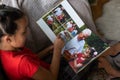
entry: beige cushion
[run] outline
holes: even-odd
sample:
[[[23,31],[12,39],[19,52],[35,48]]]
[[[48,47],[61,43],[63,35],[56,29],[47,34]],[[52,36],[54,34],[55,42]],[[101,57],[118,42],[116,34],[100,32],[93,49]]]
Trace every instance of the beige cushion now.
[[[110,0],[109,2],[104,5],[103,10],[103,15],[99,18],[97,19],[96,24],[98,28],[104,35],[104,37],[105,37],[110,40],[115,40],[120,41],[120,35],[119,37],[120,33],[120,0]]]

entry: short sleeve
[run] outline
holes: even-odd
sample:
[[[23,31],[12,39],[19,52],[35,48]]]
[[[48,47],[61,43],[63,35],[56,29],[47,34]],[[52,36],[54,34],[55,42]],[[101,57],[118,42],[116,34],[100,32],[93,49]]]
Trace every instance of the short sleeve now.
[[[34,74],[38,69],[40,65],[38,60],[35,59],[30,56],[24,56],[21,60],[19,66],[19,68],[18,69],[21,77],[25,77],[32,78],[32,77]]]

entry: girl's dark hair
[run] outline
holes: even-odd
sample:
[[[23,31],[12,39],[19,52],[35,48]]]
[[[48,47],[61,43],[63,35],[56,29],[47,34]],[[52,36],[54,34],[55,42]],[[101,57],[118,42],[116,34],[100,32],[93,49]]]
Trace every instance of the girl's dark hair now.
[[[8,34],[10,34],[11,35],[15,33],[17,29],[17,23],[16,25],[15,21],[23,17],[24,15],[25,14],[21,11],[19,9],[4,5],[3,3],[1,6],[0,4],[0,39],[3,35]]]

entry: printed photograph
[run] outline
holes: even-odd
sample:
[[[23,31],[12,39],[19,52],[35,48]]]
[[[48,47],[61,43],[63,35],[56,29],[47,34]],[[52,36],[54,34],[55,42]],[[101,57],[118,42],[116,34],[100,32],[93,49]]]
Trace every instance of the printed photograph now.
[[[79,28],[69,15],[66,11],[62,5],[60,5],[48,13],[44,18],[43,16],[43,19],[49,27],[55,34],[56,35],[60,34],[61,36],[64,40],[64,41],[68,41],[75,37],[79,32]]]
[[[87,28],[84,26],[80,28],[81,32],[79,33],[65,45],[64,56],[68,61],[70,65],[76,73],[81,69],[79,68],[81,68],[87,64],[90,60],[96,57],[104,50],[108,48],[108,45],[104,42],[96,35],[88,28]]]
[[[64,28],[69,32],[72,38],[73,38],[80,32],[79,28],[76,24],[76,23],[71,19],[64,24]]]
[[[54,15],[60,24],[62,24],[66,22],[66,21],[70,19],[70,17],[62,5],[60,5],[52,11]]]

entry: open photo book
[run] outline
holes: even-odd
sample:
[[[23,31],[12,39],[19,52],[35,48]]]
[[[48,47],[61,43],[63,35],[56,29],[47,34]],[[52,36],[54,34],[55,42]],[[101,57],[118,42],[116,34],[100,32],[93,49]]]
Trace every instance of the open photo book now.
[[[37,22],[40,27],[51,41],[51,42],[55,42],[54,41],[57,35],[60,35],[63,40],[65,41],[65,45],[62,51],[62,54],[64,57],[68,62],[71,67],[74,71],[76,73],[80,72],[82,70],[89,64],[94,60],[100,56],[103,52],[109,48],[109,46],[104,42],[95,34],[89,29],[75,11],[67,0],[64,0],[54,8],[52,9],[38,20]]]

